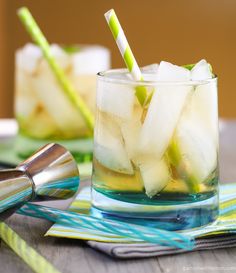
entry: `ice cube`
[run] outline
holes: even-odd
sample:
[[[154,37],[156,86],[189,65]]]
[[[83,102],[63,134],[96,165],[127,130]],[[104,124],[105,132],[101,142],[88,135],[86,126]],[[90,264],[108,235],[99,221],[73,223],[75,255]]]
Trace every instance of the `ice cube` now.
[[[15,74],[15,89],[16,93],[15,94],[16,97],[14,101],[15,107],[14,106],[15,113],[17,117],[26,118],[26,119],[30,117],[34,110],[38,102],[38,98],[37,97],[32,90],[31,75],[24,70],[22,68],[18,67]]]
[[[212,73],[209,65],[206,61],[206,60],[203,59],[200,61],[192,68],[191,73],[191,79],[194,81],[204,80],[211,79],[212,77]]]
[[[208,132],[206,128],[204,128],[199,120],[183,119],[178,125],[174,139],[178,148],[180,154],[175,156],[179,157],[177,166],[180,171],[180,175],[185,178],[191,183],[195,183],[197,184],[202,182],[215,170],[217,163],[217,150],[216,146]]]
[[[137,143],[139,135],[140,135],[141,123],[140,119],[138,120],[136,120],[126,121],[122,123],[121,124],[121,130],[122,136],[124,140],[125,147],[128,154],[129,158],[134,158],[137,153],[137,147],[138,143]]]
[[[66,135],[71,136],[71,132],[78,134],[81,132],[82,135],[86,134],[85,130],[86,126],[84,120],[81,115],[72,103],[64,93],[51,71],[47,63],[42,62],[38,73],[32,77],[32,92],[34,92],[46,110],[53,119],[59,129]]]
[[[211,81],[211,82],[198,85],[195,89],[192,100],[191,101],[191,106],[188,107],[193,110],[186,115],[191,116],[196,116],[195,118],[201,121],[202,125],[207,129],[212,138],[212,140],[216,145],[217,147],[218,143],[218,111],[217,88],[217,82],[215,81]]]
[[[20,68],[22,68],[29,73],[34,73],[38,65],[39,61],[42,57],[42,53],[40,48],[34,44],[28,43],[22,49],[18,49],[16,53],[16,65]]]
[[[56,44],[52,44],[50,47],[51,53],[52,55],[56,60],[58,64],[62,69],[66,69],[69,66],[71,58],[70,59],[70,55],[67,54],[60,46]]]
[[[104,166],[109,169],[119,173],[131,175],[135,174],[134,173],[130,160],[129,160],[126,152],[123,145],[120,141],[115,138],[110,137],[109,142],[110,143],[105,146],[98,144],[95,140],[94,147],[94,155],[97,160]]]
[[[72,58],[73,68],[73,72],[75,75],[86,74],[95,74],[101,71],[104,71],[110,68],[110,51],[106,48],[101,46],[95,45],[93,46],[85,46],[81,47],[81,50],[74,54],[73,54]]]
[[[190,79],[190,71],[187,69],[186,68],[175,65],[172,64],[168,62],[162,61],[159,66],[157,74],[157,80],[160,81],[189,81]]]
[[[76,76],[71,73],[68,73],[69,79],[73,85],[76,90],[78,90],[79,93],[86,104],[93,113],[95,113],[96,103],[95,105],[96,97],[96,75],[82,75]]]
[[[192,90],[192,86],[172,85],[166,85],[162,86],[158,86],[154,93],[148,109],[147,114],[142,127],[140,135],[140,139],[138,149],[144,153],[154,154],[159,159],[161,159],[167,148],[172,137],[183,109],[188,97]]]
[[[101,113],[97,116],[95,131],[94,134],[95,143],[94,144],[94,157],[104,166],[109,169],[120,173],[133,175],[134,171],[132,165],[127,152],[125,148],[121,133],[118,122],[115,117],[109,117],[107,114]]]
[[[213,82],[209,84],[199,85],[194,92],[185,108],[178,124],[176,130],[173,140],[172,140],[175,144],[176,149],[172,153],[170,159],[177,169],[181,177],[186,180],[195,192],[199,188],[198,184],[207,179],[215,169],[217,165],[218,141],[217,110],[217,105],[216,82]]]
[[[147,81],[156,81],[157,79],[159,64],[155,63],[153,64],[152,64],[142,67],[142,75],[144,80]]]
[[[107,113],[112,114],[118,117],[126,119],[130,119],[132,117],[135,99],[135,89],[131,86],[129,86],[124,84],[120,84],[108,83],[110,82],[100,80],[99,82],[98,80],[97,93],[97,107],[102,111]]]
[[[30,117],[30,116],[33,112],[37,104],[37,98],[35,98],[32,96],[26,97],[28,96],[21,95],[17,95],[15,101],[15,113],[17,117],[20,117],[25,118]]]
[[[39,103],[38,108],[36,105],[34,113],[30,116],[20,119],[21,124],[24,129],[24,131],[32,137],[34,137],[38,139],[48,139],[58,132],[57,129],[58,129],[55,124],[53,120],[43,108],[42,108]],[[40,109],[40,111],[37,110]]]
[[[153,64],[152,64],[142,67],[142,71],[150,71],[157,72],[159,67],[159,64],[155,63]]]
[[[152,197],[162,190],[168,183],[169,182],[171,177],[168,165],[164,159],[159,160],[153,157],[142,157],[142,158],[138,163],[138,167],[139,165],[140,172],[144,185],[146,193],[149,197]]]

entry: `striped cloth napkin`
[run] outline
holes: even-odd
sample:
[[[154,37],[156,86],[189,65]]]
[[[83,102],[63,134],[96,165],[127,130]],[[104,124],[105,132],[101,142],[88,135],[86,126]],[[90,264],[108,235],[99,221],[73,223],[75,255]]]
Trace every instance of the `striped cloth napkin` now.
[[[156,256],[179,253],[186,252],[186,250],[146,243],[137,240],[133,240],[118,236],[111,236],[111,234],[99,231],[91,231],[81,228],[76,228],[63,225],[55,224],[47,231],[46,236],[52,236],[86,240],[88,245],[109,255],[115,257],[123,258],[146,257]],[[216,221],[206,226],[183,231],[184,234],[193,236],[195,238],[196,242],[195,246],[193,250],[212,249],[230,247],[236,247],[236,183],[233,184],[220,185],[220,215]],[[91,206],[90,197],[90,188],[87,187],[82,189],[75,200],[71,205],[69,209],[70,211],[88,214]]]

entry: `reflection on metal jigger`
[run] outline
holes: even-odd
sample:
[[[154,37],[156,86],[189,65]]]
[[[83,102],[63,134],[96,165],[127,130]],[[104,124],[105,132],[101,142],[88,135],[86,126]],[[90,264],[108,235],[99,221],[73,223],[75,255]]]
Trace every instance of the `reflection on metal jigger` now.
[[[77,191],[79,184],[79,173],[77,165],[73,157],[70,152],[60,145],[56,144],[48,144],[36,152],[30,157],[19,165],[14,169],[0,170],[0,219],[3,219],[7,217],[26,202],[31,201],[39,200],[66,199],[72,197]]]

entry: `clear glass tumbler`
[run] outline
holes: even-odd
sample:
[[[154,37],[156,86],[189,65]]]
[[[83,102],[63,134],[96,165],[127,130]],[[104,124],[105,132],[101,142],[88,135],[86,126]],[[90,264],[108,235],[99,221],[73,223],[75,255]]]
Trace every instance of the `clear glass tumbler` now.
[[[27,44],[22,48],[17,50],[15,61],[15,114],[19,127],[19,131],[16,143],[16,149],[19,156],[26,157],[46,143],[51,142],[57,142],[68,148],[74,155],[78,162],[83,162],[92,158],[92,152],[93,146],[92,135],[79,112],[64,93],[57,80],[43,56],[40,48],[32,44]],[[96,74],[99,71],[110,68],[110,53],[107,48],[100,46],[84,46],[80,45],[68,46],[61,46],[54,43],[51,47],[51,52],[58,64],[63,70],[92,113],[95,113]]]
[[[136,223],[140,222],[172,230],[185,229],[205,225],[215,220],[218,214],[218,181],[219,177],[218,156],[218,114],[217,91],[217,78],[201,81],[177,82],[157,82],[152,71],[143,71],[145,81],[139,82],[131,80],[129,74],[126,70],[121,69],[99,73],[97,80],[97,105],[94,138],[93,172],[92,181],[92,196],[93,212],[108,217],[127,219]],[[137,93],[145,91],[145,100],[141,102]]]

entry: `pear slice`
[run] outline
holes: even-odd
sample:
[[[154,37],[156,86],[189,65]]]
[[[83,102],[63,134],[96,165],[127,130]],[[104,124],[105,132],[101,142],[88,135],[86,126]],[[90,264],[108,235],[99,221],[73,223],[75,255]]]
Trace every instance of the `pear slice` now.
[[[58,132],[58,128],[56,127],[54,122],[52,119],[44,109],[40,107],[35,107],[35,111],[29,116],[28,117],[20,116],[17,117],[21,125],[21,130],[26,134],[37,139],[48,139],[54,135],[60,135],[60,132]],[[40,109],[39,111],[37,110]]]
[[[217,166],[218,146],[217,114],[216,91],[214,88],[207,89],[207,85],[200,85],[195,90],[191,98],[185,108],[179,122],[177,127],[169,149],[169,158],[172,164],[176,167],[181,178],[185,180],[188,183],[190,191],[196,193],[199,191],[199,184],[205,181]]]
[[[32,74],[37,70],[39,63],[42,58],[42,53],[41,49],[37,46],[33,44],[29,43],[28,43],[22,48],[17,50],[16,53],[16,65],[18,69],[22,69],[26,72],[31,75]]]
[[[149,106],[145,120],[141,129],[138,148],[143,153],[153,154],[160,160],[164,154],[169,144],[174,132],[187,99],[192,90],[192,86],[187,86],[177,85],[175,86],[170,84],[157,87],[157,89],[154,93]]]
[[[207,83],[201,84],[197,86],[194,92],[194,99],[192,100],[192,104],[191,108],[194,109],[191,114],[193,117],[193,115],[198,116],[198,117],[199,118],[195,117],[202,122],[205,127],[209,129],[209,134],[211,134],[212,139],[215,143],[217,147],[218,145],[219,140],[218,131],[218,109],[217,88],[217,83],[216,81],[212,81]]]
[[[199,188],[199,184],[205,181],[210,174],[214,171],[217,165],[217,150],[215,145],[206,129],[195,121],[194,123],[185,121],[186,122],[181,122],[178,126],[174,140],[170,148],[169,156],[171,161],[177,168],[180,177],[184,179],[189,184],[189,189],[193,192],[198,192]]]
[[[143,112],[143,108],[139,104],[134,106],[133,117],[129,120],[121,120],[120,125],[120,127],[125,146],[126,149],[130,159],[131,159],[137,156],[138,149],[137,149],[140,132],[142,125],[141,120]]]
[[[203,80],[210,79],[212,78],[212,74],[210,65],[206,62],[207,61],[203,59],[194,65],[194,66],[191,70],[191,79],[194,81],[198,81]]]
[[[94,146],[94,155],[99,162],[104,166],[109,169],[119,173],[133,175],[134,173],[132,165],[128,157],[123,145],[117,139],[110,137],[109,142],[110,143],[105,146],[103,146],[99,144],[95,141]]]
[[[99,110],[110,114],[123,119],[131,119],[133,112],[135,101],[135,89],[130,86],[122,84],[115,84],[107,82],[102,81],[98,81],[97,94],[97,106]]]
[[[96,45],[89,45],[91,46],[85,45],[87,46],[79,46],[72,55],[72,72],[75,76],[86,75],[95,75],[100,71],[105,71],[109,69],[111,65],[110,64],[110,50],[102,46]]]
[[[97,118],[95,130],[94,135],[94,155],[98,162],[107,168],[113,171],[125,174],[133,175],[134,173],[133,167],[129,158],[127,152],[125,148],[118,121],[113,115],[113,117],[105,113],[99,112]]]
[[[139,148],[141,152],[154,154],[158,159],[162,158],[169,144],[174,132],[188,96],[193,88],[191,85],[183,85],[170,82],[190,81],[190,72],[188,69],[162,61],[159,66],[157,72],[157,78],[160,82],[153,95],[141,130]],[[168,81],[170,84],[162,84],[161,81]]]
[[[15,74],[15,88],[16,94],[15,92],[16,99],[15,97],[14,105],[15,115],[23,117],[24,119],[28,119],[33,113],[37,105],[38,101],[38,99],[36,95],[32,92],[31,79],[31,75],[22,69],[23,68],[18,67]]]
[[[134,122],[123,122],[125,123],[121,125],[121,130],[124,141],[125,147],[129,156],[131,159],[135,157],[137,153],[137,140],[140,132],[141,126],[141,122],[142,121],[138,120]]]
[[[181,66],[174,65],[171,63],[163,61],[161,61],[157,73],[157,80],[160,81],[164,81],[168,82],[172,81],[175,82],[188,81],[190,80],[190,76],[191,74],[189,70]]]
[[[71,133],[76,132],[78,135],[80,131],[84,135],[89,134],[86,128],[85,122],[82,117],[77,110],[68,99],[59,85],[56,80],[49,67],[47,63],[42,62],[39,70],[37,74],[32,77],[31,81],[32,87],[32,91],[38,98],[40,102],[43,106],[47,112],[54,121],[57,127],[65,134],[71,135]]]
[[[167,185],[171,178],[169,167],[167,163],[164,159],[159,160],[153,157],[149,157],[145,156],[136,160],[136,163],[140,170],[140,172],[144,185],[147,196],[151,198],[152,197],[156,195],[158,193]]]
[[[67,68],[68,68],[71,62],[71,56],[64,51],[60,46],[56,44],[52,44],[50,47],[50,50],[52,55],[55,59],[57,63],[61,68],[65,70]]]

